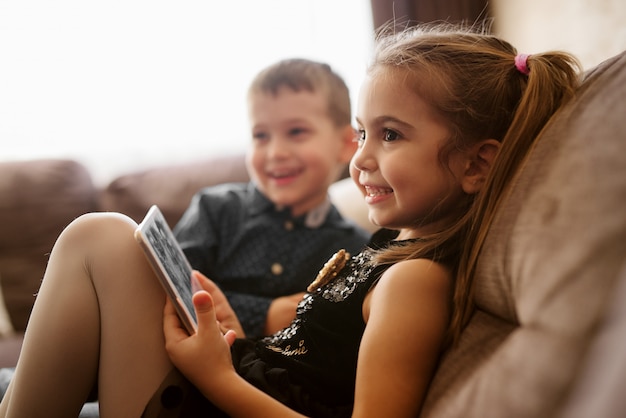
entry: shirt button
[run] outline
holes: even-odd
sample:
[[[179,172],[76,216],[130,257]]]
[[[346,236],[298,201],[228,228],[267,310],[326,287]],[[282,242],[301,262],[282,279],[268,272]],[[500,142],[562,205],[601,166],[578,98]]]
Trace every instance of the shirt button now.
[[[283,266],[279,263],[273,263],[271,267],[271,273],[277,276],[283,273]]]
[[[294,224],[291,220],[287,220],[286,222],[285,220],[284,226],[285,230],[290,231],[294,229]]]

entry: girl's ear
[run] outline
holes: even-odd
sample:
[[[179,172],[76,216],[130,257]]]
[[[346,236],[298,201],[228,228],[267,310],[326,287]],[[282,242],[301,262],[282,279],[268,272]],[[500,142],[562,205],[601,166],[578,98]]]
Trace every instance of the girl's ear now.
[[[468,152],[468,158],[466,167],[462,181],[462,187],[465,193],[470,194],[474,194],[481,190],[489,172],[501,147],[501,143],[494,139],[486,139],[475,144]]]

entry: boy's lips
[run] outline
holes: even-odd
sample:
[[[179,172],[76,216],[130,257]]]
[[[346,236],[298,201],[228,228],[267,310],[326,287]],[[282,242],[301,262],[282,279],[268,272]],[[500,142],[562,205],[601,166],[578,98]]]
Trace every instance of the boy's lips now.
[[[291,169],[271,170],[266,171],[266,175],[269,179],[279,183],[283,183],[288,182],[294,179],[301,174],[303,170],[299,168],[295,169]]]

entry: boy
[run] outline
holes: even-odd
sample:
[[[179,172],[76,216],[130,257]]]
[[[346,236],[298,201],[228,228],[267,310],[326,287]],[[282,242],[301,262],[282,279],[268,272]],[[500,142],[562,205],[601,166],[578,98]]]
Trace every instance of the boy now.
[[[303,59],[290,59],[277,62],[260,72],[253,81],[248,92],[248,106],[252,137],[246,160],[251,180],[250,184],[227,184],[204,189],[196,195],[174,231],[192,266],[214,280],[225,293],[242,323],[246,335],[250,337],[270,334],[287,326],[295,314],[295,308],[308,284],[314,279],[320,266],[342,247],[353,254],[359,251],[370,237],[368,233],[343,219],[328,198],[328,188],[340,175],[356,150],[348,89],[343,80],[325,64]]]

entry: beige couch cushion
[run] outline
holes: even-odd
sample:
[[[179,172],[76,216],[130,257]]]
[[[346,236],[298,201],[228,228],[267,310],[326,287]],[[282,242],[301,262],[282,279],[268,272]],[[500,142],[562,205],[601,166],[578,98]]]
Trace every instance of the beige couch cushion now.
[[[540,139],[511,194],[499,211],[483,250],[478,268],[476,301],[478,311],[463,335],[460,345],[446,353],[427,399],[423,416],[430,417],[552,417],[562,409],[586,355],[604,316],[605,307],[613,290],[626,255],[626,53],[602,65],[588,76],[576,100],[554,117]]]
[[[569,394],[566,405],[559,418],[620,417],[626,416],[626,397],[623,392],[626,387],[626,340],[625,336],[626,324],[626,262],[625,262],[615,291],[608,301],[607,315],[597,333],[582,366],[581,373],[578,374],[573,390]]]
[[[91,177],[84,166],[74,161],[66,160],[33,160],[0,163],[0,271],[1,283],[6,305],[15,329],[20,330],[24,329],[47,262],[47,257],[57,237],[66,225],[82,214],[96,209],[96,192],[93,187]]]

